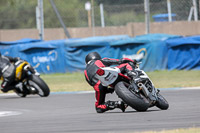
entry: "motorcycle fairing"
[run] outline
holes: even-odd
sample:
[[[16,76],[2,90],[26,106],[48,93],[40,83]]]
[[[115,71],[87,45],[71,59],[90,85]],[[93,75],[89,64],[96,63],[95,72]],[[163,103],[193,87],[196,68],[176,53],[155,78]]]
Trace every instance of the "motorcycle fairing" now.
[[[21,80],[22,72],[24,66],[29,64],[29,63],[25,61],[26,62],[23,62],[16,67],[16,71],[15,75],[16,73],[16,78],[17,80]]]
[[[108,86],[115,82],[118,77],[119,72],[120,74],[120,69],[116,67],[101,67],[103,68],[99,68],[105,71],[104,75],[100,76],[97,74],[96,73],[95,77],[100,80],[103,86]]]

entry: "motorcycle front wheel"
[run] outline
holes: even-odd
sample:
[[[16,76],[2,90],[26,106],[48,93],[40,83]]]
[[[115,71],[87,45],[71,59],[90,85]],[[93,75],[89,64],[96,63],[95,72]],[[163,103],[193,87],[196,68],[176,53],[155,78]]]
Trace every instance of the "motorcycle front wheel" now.
[[[30,77],[29,75],[28,82],[29,87],[32,87],[37,90],[37,94],[42,97],[46,97],[49,96],[50,92],[50,90],[46,83],[39,77],[35,75],[31,75]]]
[[[137,111],[146,111],[149,107],[149,102],[142,94],[133,92],[134,91],[130,91],[128,88],[128,85],[125,84],[128,84],[124,82],[120,82],[116,84],[115,89],[116,94],[127,104]]]
[[[156,106],[161,109],[163,110],[167,110],[169,106],[168,102],[167,101],[162,95],[158,93],[157,95],[158,99],[156,103]]]

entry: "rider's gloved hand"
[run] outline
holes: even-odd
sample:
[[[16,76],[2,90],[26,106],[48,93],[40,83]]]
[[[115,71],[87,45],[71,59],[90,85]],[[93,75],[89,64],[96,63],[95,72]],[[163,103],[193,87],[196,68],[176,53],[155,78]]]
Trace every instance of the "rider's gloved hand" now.
[[[120,59],[120,64],[125,63],[129,63],[132,62],[135,66],[137,63],[138,62],[134,59],[132,60],[128,58],[124,58]]]
[[[35,74],[36,76],[40,76],[40,73],[36,71]]]
[[[29,68],[32,73],[37,76],[40,76],[40,73],[36,71],[38,70],[34,69],[30,64],[30,68]]]
[[[132,78],[130,79],[135,79],[137,77],[137,73],[133,71],[127,70],[127,72],[126,72],[128,77]]]
[[[15,57],[14,59],[13,57],[14,62],[16,62],[22,59],[18,58],[20,57]]]

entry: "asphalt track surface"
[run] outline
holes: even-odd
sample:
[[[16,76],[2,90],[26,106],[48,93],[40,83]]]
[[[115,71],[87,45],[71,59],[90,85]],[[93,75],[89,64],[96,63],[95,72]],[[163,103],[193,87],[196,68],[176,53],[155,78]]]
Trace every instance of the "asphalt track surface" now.
[[[196,127],[200,127],[200,89],[196,90],[162,90],[161,93],[168,101],[170,105],[169,109],[164,111],[159,109],[155,107],[149,109],[145,112],[137,112],[128,106],[127,111],[123,113],[118,109],[113,110],[102,114],[97,114],[94,108],[94,93],[80,94],[52,94],[46,98],[42,98],[38,96],[29,96],[26,98],[21,98],[15,95],[0,96],[0,133],[66,133],[70,132],[75,133],[102,133],[100,132],[109,133],[124,133],[140,131],[157,130],[164,130],[182,128]],[[118,100],[116,94],[111,95],[107,95],[107,99],[114,100]]]

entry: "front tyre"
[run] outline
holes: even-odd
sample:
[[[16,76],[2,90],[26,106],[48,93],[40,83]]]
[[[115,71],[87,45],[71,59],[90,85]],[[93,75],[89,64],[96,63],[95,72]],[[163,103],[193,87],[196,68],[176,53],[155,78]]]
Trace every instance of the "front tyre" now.
[[[146,111],[149,107],[149,101],[142,95],[140,93],[138,94],[129,90],[127,87],[128,87],[124,82],[120,82],[116,84],[115,89],[116,94],[127,104],[133,108],[138,111]]]
[[[167,101],[162,95],[158,93],[157,95],[158,99],[156,105],[157,107],[163,110],[167,110],[169,106],[168,102]]]
[[[28,80],[28,84],[31,89],[32,87],[37,90],[37,94],[42,97],[46,97],[49,96],[50,92],[50,90],[46,83],[39,77],[35,75],[30,75],[32,76],[29,76]]]

